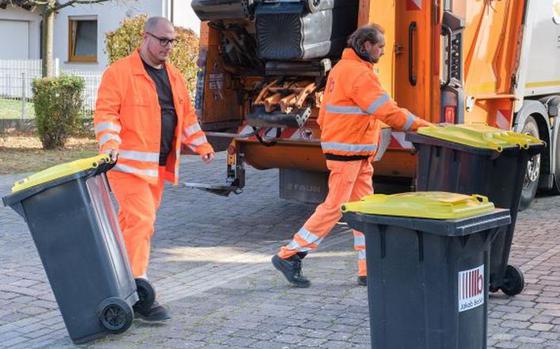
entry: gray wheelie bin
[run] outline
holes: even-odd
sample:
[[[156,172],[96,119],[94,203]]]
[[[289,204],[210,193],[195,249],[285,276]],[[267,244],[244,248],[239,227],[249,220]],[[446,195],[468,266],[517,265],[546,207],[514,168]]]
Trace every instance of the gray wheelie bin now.
[[[411,349],[482,349],[487,347],[487,312],[490,244],[496,236],[502,234],[510,219],[508,210],[495,208],[485,197],[436,192],[419,192],[390,195],[373,195],[364,197],[362,201],[345,204],[342,208],[344,221],[351,227],[365,234],[368,277],[368,294],[372,348]]]
[[[510,210],[512,222],[505,234],[501,235],[492,243],[490,269],[490,291],[495,292],[501,289],[506,295],[513,296],[519,294],[524,289],[524,279],[522,271],[515,266],[508,264],[520,199],[529,160],[544,149],[544,143],[538,139],[528,135],[503,130],[483,125],[446,125],[442,126],[422,128],[416,133],[407,134],[407,140],[412,141],[418,153],[417,170],[417,191],[444,191],[467,194],[478,194],[486,196],[499,208],[506,208]]]
[[[108,184],[105,173],[113,166],[108,156],[101,155],[56,166],[36,174],[16,183],[12,189],[12,194],[3,198],[4,206],[8,205],[24,218],[27,223],[71,339],[76,343],[83,343],[109,333],[121,333],[130,327],[133,319],[133,306],[138,300],[135,281],[132,277],[116,215],[110,198]]]

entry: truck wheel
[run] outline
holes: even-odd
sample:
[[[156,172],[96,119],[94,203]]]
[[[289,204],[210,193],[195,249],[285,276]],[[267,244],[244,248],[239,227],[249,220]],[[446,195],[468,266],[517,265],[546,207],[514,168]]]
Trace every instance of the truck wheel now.
[[[511,265],[507,265],[505,272],[504,281],[503,285],[500,288],[506,295],[510,296],[514,296],[522,292],[525,286],[523,273],[520,269],[516,267]]]
[[[321,0],[306,0],[306,6],[309,12],[314,13],[318,11],[321,4]]]
[[[124,332],[131,326],[133,319],[133,308],[125,301],[116,297],[112,297],[104,300],[99,304],[97,314],[102,326],[110,332],[116,334]]]
[[[554,178],[554,183],[552,191],[553,194],[560,194],[560,132],[558,132],[555,141],[555,153],[552,155],[555,157]]]
[[[529,159],[525,176],[520,200],[519,209],[520,211],[526,209],[530,205],[536,194],[539,182],[540,173],[541,155],[538,154]],[[539,131],[537,123],[533,117],[529,116],[526,121],[522,131],[522,133],[530,135],[539,138]]]

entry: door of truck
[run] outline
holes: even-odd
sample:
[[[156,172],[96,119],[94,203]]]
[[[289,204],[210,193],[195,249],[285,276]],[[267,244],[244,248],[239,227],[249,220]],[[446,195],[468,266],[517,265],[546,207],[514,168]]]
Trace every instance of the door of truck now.
[[[439,46],[440,40],[439,17],[439,0],[404,0],[394,2],[395,23],[394,28],[394,46],[393,50],[386,49],[385,56],[381,60],[394,60],[392,91],[388,90],[399,105],[408,109],[413,113],[429,121],[437,122],[439,107]],[[415,169],[415,157],[411,155],[412,144],[406,141],[404,132],[393,132],[389,151],[381,161],[376,166],[376,175],[409,178],[414,177]]]
[[[242,88],[236,85],[236,80],[232,79],[231,74],[227,72],[227,67],[220,54],[222,37],[219,31],[211,27],[206,23],[202,23],[201,28],[200,40],[201,44],[198,63],[201,68],[201,70],[197,76],[197,87],[195,99],[195,107],[202,128],[206,131],[220,131],[231,130],[236,131],[241,122],[243,117]]]
[[[405,0],[396,2],[396,38],[395,57],[396,61],[395,80],[395,98],[399,105],[405,107],[415,114],[431,122],[435,111],[436,98],[439,94],[432,88],[435,80],[439,73],[439,46],[440,34],[437,27],[438,17],[438,10],[437,1],[431,0]]]

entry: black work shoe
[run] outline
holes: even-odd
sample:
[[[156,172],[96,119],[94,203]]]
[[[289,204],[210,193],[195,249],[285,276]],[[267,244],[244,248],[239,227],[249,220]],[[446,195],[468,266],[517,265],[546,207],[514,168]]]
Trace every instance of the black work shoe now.
[[[358,276],[357,280],[358,284],[358,285],[363,286],[367,286],[367,276]]]
[[[145,309],[141,307],[135,305],[133,308],[135,312],[135,317],[147,322],[163,322],[171,318],[166,308],[158,303],[156,300],[153,304],[149,309]]]
[[[274,255],[271,260],[275,268],[280,271],[291,284],[297,287],[306,288],[310,286],[310,281],[303,276],[301,268],[301,259],[297,254],[289,258],[291,259],[281,259],[278,255]]]

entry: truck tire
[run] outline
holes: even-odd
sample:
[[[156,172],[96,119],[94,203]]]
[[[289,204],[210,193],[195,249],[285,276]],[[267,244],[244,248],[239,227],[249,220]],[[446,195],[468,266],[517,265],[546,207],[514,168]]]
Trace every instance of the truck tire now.
[[[523,185],[519,206],[520,211],[529,207],[536,194],[539,182],[540,173],[541,155],[538,154],[529,159]],[[521,133],[530,135],[540,139],[537,121],[531,116],[529,116],[526,121]]]
[[[552,194],[556,194],[556,195],[560,194],[560,132],[558,132],[554,141],[555,143],[554,154],[551,156],[553,156],[555,160],[554,173],[554,182],[552,190]]]
[[[314,13],[318,11],[321,4],[321,0],[305,0],[306,6],[309,12]]]

